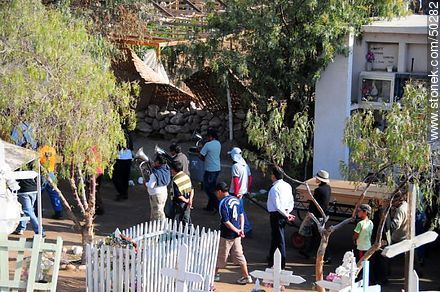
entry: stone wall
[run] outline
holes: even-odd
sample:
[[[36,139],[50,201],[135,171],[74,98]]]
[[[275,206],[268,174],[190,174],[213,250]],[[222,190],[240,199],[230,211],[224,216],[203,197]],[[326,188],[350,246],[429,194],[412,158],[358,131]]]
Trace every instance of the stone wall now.
[[[196,131],[204,136],[207,132],[207,129],[211,127],[216,129],[219,135],[219,140],[223,142],[227,140],[229,135],[228,126],[228,114],[220,111],[216,112],[211,112],[208,110],[197,107],[192,103],[186,106],[176,106],[160,107],[151,103],[145,111],[137,111],[137,131],[147,136],[160,136],[166,139],[175,139],[179,141],[187,141],[191,140],[193,132]],[[234,139],[239,141],[245,139],[244,123],[246,116],[245,110],[239,110],[233,115],[234,129]]]

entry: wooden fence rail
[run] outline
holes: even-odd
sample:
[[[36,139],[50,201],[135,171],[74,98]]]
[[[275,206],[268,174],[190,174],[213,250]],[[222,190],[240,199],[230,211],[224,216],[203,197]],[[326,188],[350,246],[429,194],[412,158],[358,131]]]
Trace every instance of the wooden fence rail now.
[[[160,274],[161,268],[172,268],[176,266],[178,251],[183,244],[188,245],[188,271],[202,275],[205,279],[204,283],[193,283],[189,284],[189,290],[201,290],[206,291],[205,283],[213,283],[220,233],[209,229],[179,224],[170,220],[154,221],[134,226],[122,231],[124,235],[131,237],[137,244],[137,250],[131,247],[119,248],[103,245],[97,242],[87,246],[86,250],[87,262],[87,292],[107,291],[141,291],[146,292],[167,291],[172,292],[176,291],[175,279],[165,277]]]

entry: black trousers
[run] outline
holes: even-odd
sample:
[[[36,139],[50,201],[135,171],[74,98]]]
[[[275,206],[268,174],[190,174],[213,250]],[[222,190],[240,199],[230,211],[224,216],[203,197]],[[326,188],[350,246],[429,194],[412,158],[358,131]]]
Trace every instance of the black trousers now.
[[[178,221],[176,222],[181,222],[181,221],[186,224],[191,224],[190,212],[191,210],[189,206],[187,205],[183,208],[179,205],[178,204],[174,204],[174,220]]]
[[[271,239],[271,245],[269,253],[268,262],[269,266],[273,266],[274,262],[274,252],[279,249],[281,256],[281,268],[283,269],[285,268],[286,260],[285,236],[284,232],[286,223],[286,218],[277,212],[270,212]]]
[[[114,166],[112,180],[118,193],[119,193],[118,196],[123,198],[127,198],[128,196],[128,183],[130,175],[131,165],[131,160],[123,160],[117,159],[115,164]]]
[[[96,184],[95,201],[95,209],[99,209],[103,210],[104,209],[102,197],[101,190],[100,192],[101,187],[103,174],[99,174],[96,178],[95,180]]]
[[[313,223],[311,229],[312,227],[312,236],[308,237],[304,237],[304,245],[301,249],[301,251],[309,256],[311,256],[316,255],[320,245],[321,237],[317,226],[316,223]],[[331,257],[330,244],[328,244],[324,257],[324,260],[331,260]]]

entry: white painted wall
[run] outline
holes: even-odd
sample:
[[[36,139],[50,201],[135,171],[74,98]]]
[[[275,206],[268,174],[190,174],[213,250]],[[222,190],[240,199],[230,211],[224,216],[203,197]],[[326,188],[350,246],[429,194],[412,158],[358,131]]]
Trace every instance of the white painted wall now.
[[[316,85],[315,119],[314,150],[313,170],[315,174],[320,169],[324,169],[330,172],[331,179],[342,179],[339,167],[341,161],[348,162],[349,153],[348,149],[343,143],[343,135],[346,121],[350,116],[350,108],[352,100],[357,103],[360,72],[365,71],[366,56],[369,42],[388,43],[398,44],[399,48],[397,72],[409,72],[411,63],[411,58],[415,58],[414,72],[426,72],[427,36],[427,17],[416,15],[405,18],[401,18],[391,21],[380,21],[364,27],[362,37],[352,42],[352,53],[348,56],[337,56],[334,61],[325,69]]]
[[[413,72],[421,73],[422,72],[426,72],[427,68],[427,45],[423,44],[409,44],[408,46],[406,71],[410,71],[411,69],[412,58],[414,58],[414,63]]]
[[[339,55],[335,58],[334,62],[329,65],[322,74],[316,86],[315,117],[314,148],[314,152],[313,169],[314,173],[321,169],[328,171],[332,179],[341,179],[342,177],[339,169],[340,161],[348,162],[348,149],[343,143],[343,134],[347,118],[350,116],[352,71],[352,51],[348,57]],[[353,40],[351,37],[351,46]]]

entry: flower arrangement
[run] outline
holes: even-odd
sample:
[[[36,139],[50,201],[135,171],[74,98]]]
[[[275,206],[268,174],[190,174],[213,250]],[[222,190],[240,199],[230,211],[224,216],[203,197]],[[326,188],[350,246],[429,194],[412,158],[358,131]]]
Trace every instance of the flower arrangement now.
[[[375,56],[373,52],[369,50],[366,55],[366,61],[369,63],[373,63],[374,59],[375,61]]]

